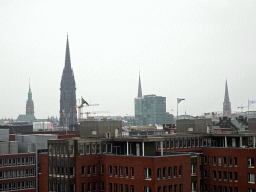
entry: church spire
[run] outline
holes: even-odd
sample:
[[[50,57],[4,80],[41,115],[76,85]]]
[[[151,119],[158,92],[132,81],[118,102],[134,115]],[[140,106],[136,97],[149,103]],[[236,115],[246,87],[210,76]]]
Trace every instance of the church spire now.
[[[139,74],[139,79],[138,92],[138,98],[141,98],[142,96],[142,90],[141,86],[140,73]]]
[[[70,54],[69,45],[68,34],[67,36],[66,50],[65,63],[65,69],[67,69],[71,68],[71,63]]]
[[[30,78],[29,81],[29,87],[28,98],[26,106],[26,115],[34,115],[34,106],[32,98],[32,94],[30,84]]]
[[[229,101],[229,97],[228,88],[227,81],[226,79],[225,92],[225,93],[223,105],[223,115],[230,115],[231,113],[231,102]]]

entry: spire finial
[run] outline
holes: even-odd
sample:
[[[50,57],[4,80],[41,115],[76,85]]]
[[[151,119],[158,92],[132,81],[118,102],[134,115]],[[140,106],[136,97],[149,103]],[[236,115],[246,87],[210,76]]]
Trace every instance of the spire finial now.
[[[30,84],[30,77],[29,80],[29,91],[31,91]]]

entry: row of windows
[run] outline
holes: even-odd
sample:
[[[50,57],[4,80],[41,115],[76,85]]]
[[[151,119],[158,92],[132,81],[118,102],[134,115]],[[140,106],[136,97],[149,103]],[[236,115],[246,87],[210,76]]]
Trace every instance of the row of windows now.
[[[114,183],[109,183],[109,192],[119,192],[117,191],[122,192],[135,192],[135,190],[134,185],[130,185],[130,186],[127,184],[119,184],[119,185],[115,183],[113,184]],[[119,191],[118,189],[119,187]]]
[[[217,172],[218,174],[218,180],[221,181],[221,180],[226,181],[232,182],[234,178],[235,183],[236,182],[238,181],[238,173],[236,172],[232,173],[234,172],[218,171],[219,172],[213,171],[213,180],[216,180],[217,176]],[[204,176],[207,177],[207,170]]]
[[[97,166],[95,165],[87,165],[87,175],[90,176],[93,174],[94,175],[98,174],[97,173]],[[86,174],[86,166],[83,166],[81,167],[82,171],[82,176],[85,176]],[[102,170],[103,171],[104,171],[103,167]],[[102,164],[101,166],[103,166]]]
[[[35,188],[35,182],[34,180],[32,181],[28,181],[16,182],[8,183],[0,184],[0,191],[8,191],[17,190],[24,189]]]
[[[175,167],[169,167],[157,168],[157,179],[166,179],[168,176],[168,178],[172,178],[173,175],[174,178],[181,177],[182,177],[182,166],[176,167],[178,166],[173,166]],[[145,170],[144,168],[145,179],[151,178],[151,170],[150,168],[146,168]],[[149,174],[146,173],[150,173],[150,177],[149,178]]]
[[[175,185],[163,186],[164,187],[159,186],[157,189],[157,192],[183,192],[183,185],[181,184],[177,185],[176,183]],[[146,188],[145,186],[144,191],[145,192],[151,192],[151,189],[147,191],[145,188]]]
[[[78,146],[78,152],[80,155],[91,154],[101,154],[101,152],[104,153],[112,153],[112,143],[106,144],[88,144],[88,145],[83,143]],[[67,155],[68,151],[70,155],[74,155],[74,146],[72,145],[70,145],[68,150],[67,151],[67,146],[63,145],[49,145],[49,153],[50,157],[52,154],[53,156],[57,155]]]
[[[185,139],[181,139],[169,140],[163,141],[163,149],[183,148],[189,147],[187,148],[195,147],[206,146],[210,146],[211,140],[210,138],[199,138],[201,139],[195,138],[187,138],[189,139],[183,138]],[[159,150],[161,149],[161,144],[162,143],[158,142],[156,144],[156,149]]]
[[[0,179],[5,179],[16,178],[25,177],[34,176],[36,175],[35,170],[36,169],[18,169],[16,170],[12,170],[0,171]]]
[[[214,185],[213,188],[213,192],[238,192],[238,188],[237,187],[231,188],[233,187],[222,186],[218,186]],[[205,185],[205,191],[207,191],[207,185]]]
[[[70,168],[66,167],[54,166],[49,166],[49,175],[52,176],[58,176],[56,177],[63,175],[71,175],[71,176],[75,175],[75,168],[73,167],[68,167]]]
[[[14,166],[21,165],[34,165],[35,163],[35,157],[17,157],[15,158],[1,158],[0,161],[0,167]]]
[[[97,191],[97,186],[98,188],[97,183],[98,182],[91,182],[93,183],[89,182],[88,182],[86,187],[86,183],[82,183],[82,192],[88,192]],[[105,190],[105,186],[104,182],[101,182],[101,191],[104,191]]]
[[[134,167],[125,167],[119,166],[119,169],[118,166],[109,166],[109,170],[108,168],[109,173],[109,177],[115,176],[115,177],[119,176],[120,178],[124,177],[128,178],[129,174],[130,171],[130,178],[134,178]]]
[[[228,157],[223,157],[223,158],[219,156],[220,157],[212,156],[212,162],[213,166],[216,166],[218,162],[218,166],[225,166],[223,167],[227,166],[232,167],[232,166],[236,167],[237,165],[237,157],[230,157],[226,158]],[[210,156],[206,157],[208,156],[204,156],[204,164],[209,164],[209,165],[211,164],[211,160]]]
[[[68,191],[68,184],[66,183],[55,183],[49,182],[49,191],[52,192],[67,191]],[[71,192],[75,192],[75,184],[69,184],[69,191]]]

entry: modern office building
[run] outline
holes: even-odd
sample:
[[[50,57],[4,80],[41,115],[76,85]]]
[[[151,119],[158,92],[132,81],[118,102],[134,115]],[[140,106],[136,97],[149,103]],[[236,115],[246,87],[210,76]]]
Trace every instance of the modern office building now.
[[[40,154],[40,159],[42,170],[40,175],[39,186],[40,191],[95,192],[103,191],[108,192],[202,192],[247,192],[256,191],[254,161],[256,157],[255,150],[256,135],[254,132],[246,133],[233,133],[232,131],[224,133],[207,133],[199,129],[199,132],[189,133],[184,133],[153,135],[145,135],[139,134],[136,136],[127,136],[92,138],[90,137],[67,139],[48,140],[48,153]],[[89,129],[82,125],[81,129]],[[116,130],[113,126],[111,129]]]
[[[9,141],[9,129],[0,129],[0,191],[13,191],[36,192],[36,162],[35,153],[18,153],[18,141]]]
[[[166,97],[159,96],[153,95],[144,95],[143,97],[139,98],[135,98],[135,120],[136,126],[143,126],[159,124],[165,124],[166,122]]]
[[[70,52],[69,48],[69,44],[68,37],[67,38],[66,51],[65,64],[62,75],[60,90],[61,91],[60,98],[60,126],[65,126],[67,127],[73,125],[71,126],[77,125],[77,112],[76,108],[73,107],[76,106],[76,85],[73,70],[71,66]]]

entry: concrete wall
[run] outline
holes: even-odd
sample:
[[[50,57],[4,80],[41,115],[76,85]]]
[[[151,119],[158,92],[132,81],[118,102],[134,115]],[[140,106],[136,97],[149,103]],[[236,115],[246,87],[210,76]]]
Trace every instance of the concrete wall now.
[[[0,129],[0,141],[9,141],[9,130],[7,129]]]
[[[212,129],[212,124],[213,124],[211,119],[180,119],[176,120],[176,125],[177,127],[176,132],[179,133],[191,132],[191,133],[195,132],[196,133],[207,133],[207,127],[209,124],[209,129]],[[192,128],[190,132],[188,128]]]
[[[122,132],[122,121],[82,121],[80,125],[81,125],[81,127],[80,134],[81,138],[93,137],[98,138],[106,138],[106,133],[110,133],[110,137],[113,138],[115,137],[115,130],[118,129],[118,135],[120,136]]]

